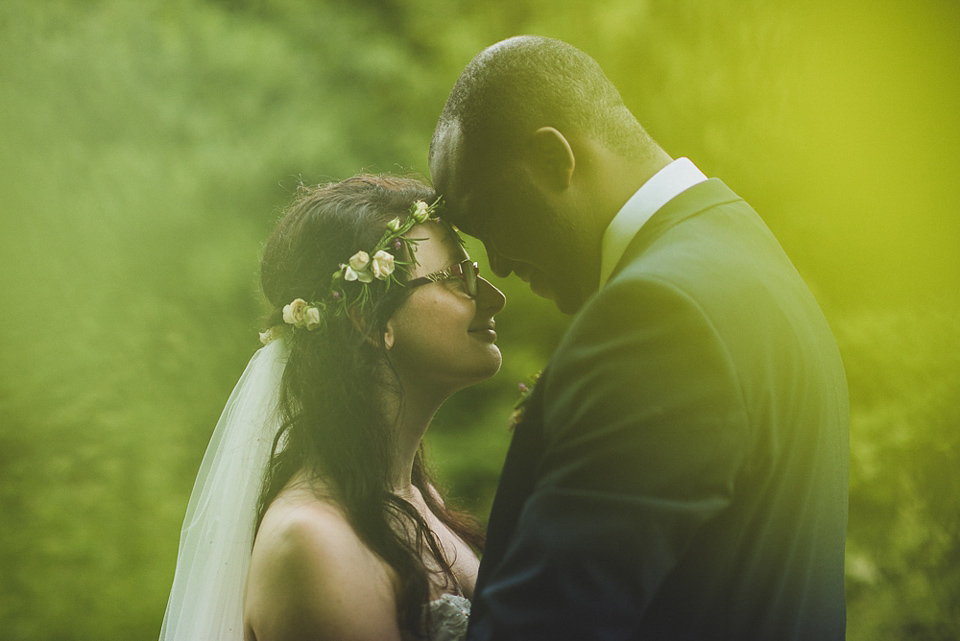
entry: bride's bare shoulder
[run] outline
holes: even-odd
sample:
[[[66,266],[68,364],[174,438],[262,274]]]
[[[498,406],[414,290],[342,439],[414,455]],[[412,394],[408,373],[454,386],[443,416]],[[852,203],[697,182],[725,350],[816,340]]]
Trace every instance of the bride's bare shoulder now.
[[[287,641],[322,638],[399,639],[392,572],[384,562],[366,547],[353,530],[340,508],[332,501],[321,499],[306,488],[287,488],[274,501],[266,512],[256,537],[248,577],[244,608],[244,615],[247,637],[259,641]]]
[[[284,489],[272,502],[266,512],[258,530],[253,551],[254,559],[258,556],[275,557],[292,551],[321,553],[333,546],[337,548],[360,543],[343,512],[334,500],[326,498],[301,483]]]

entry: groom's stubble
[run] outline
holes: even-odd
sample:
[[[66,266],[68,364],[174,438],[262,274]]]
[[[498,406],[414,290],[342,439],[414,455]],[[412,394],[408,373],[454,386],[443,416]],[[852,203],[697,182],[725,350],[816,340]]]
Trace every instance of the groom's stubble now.
[[[516,171],[506,182],[510,186],[504,191],[513,194],[516,201],[515,215],[523,218],[517,223],[524,231],[524,237],[530,245],[525,248],[532,260],[536,256],[534,267],[544,274],[550,291],[548,296],[536,289],[531,281],[531,287],[537,295],[553,300],[563,314],[575,314],[597,289],[600,258],[600,245],[589,242],[590,235],[584,224],[584,213],[575,207],[557,208],[530,179],[524,171]]]

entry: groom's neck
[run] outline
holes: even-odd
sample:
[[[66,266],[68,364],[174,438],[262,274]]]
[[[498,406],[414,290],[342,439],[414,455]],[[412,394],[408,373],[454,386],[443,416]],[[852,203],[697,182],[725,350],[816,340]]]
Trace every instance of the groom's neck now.
[[[596,160],[597,170],[593,172],[590,189],[598,206],[596,212],[598,226],[601,236],[616,215],[633,195],[651,178],[670,163],[673,159],[657,146],[648,156],[640,158],[626,158],[615,152],[610,151],[605,154],[598,155]]]

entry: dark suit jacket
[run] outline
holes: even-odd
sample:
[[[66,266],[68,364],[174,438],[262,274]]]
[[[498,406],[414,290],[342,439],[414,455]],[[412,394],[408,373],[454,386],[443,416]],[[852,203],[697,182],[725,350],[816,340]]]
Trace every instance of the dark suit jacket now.
[[[767,227],[748,204],[714,178],[680,194],[655,214],[632,241],[609,283],[588,301],[573,322],[530,397],[526,414],[515,430],[492,511],[471,618],[469,639],[575,640],[606,639],[830,640],[845,638],[845,610],[843,577],[848,475],[848,401],[845,375],[835,340],[815,300]]]

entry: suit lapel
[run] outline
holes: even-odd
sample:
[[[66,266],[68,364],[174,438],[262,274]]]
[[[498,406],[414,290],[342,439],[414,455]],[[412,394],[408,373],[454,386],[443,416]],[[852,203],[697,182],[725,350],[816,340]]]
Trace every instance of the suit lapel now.
[[[515,427],[510,446],[504,464],[488,523],[486,544],[477,584],[478,588],[484,584],[488,575],[495,567],[506,552],[524,504],[535,487],[540,460],[543,454],[542,405],[544,381],[549,372],[545,369],[526,402],[523,417]]]

